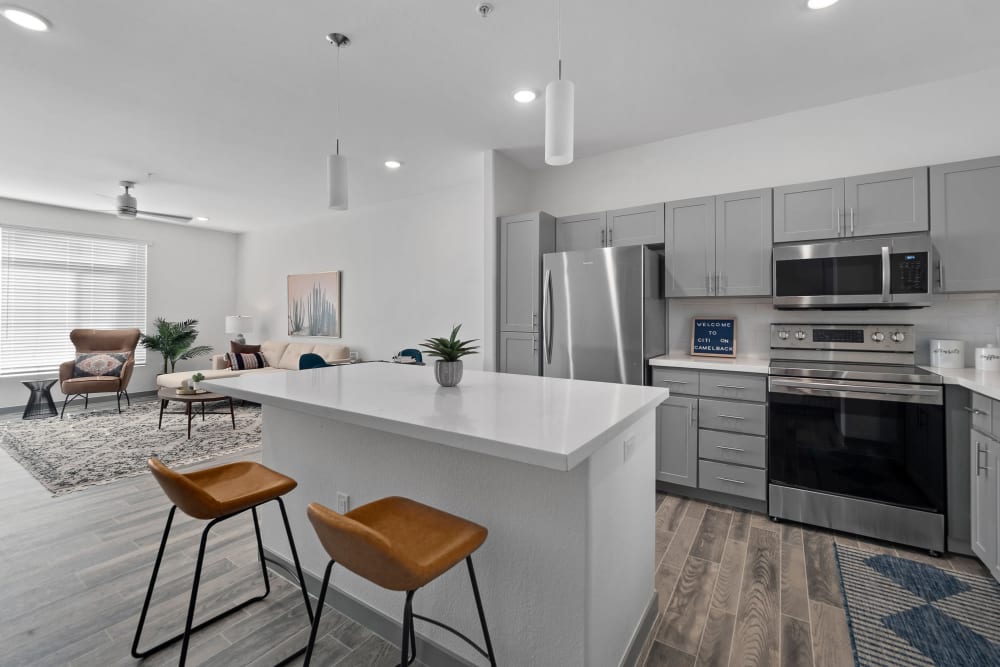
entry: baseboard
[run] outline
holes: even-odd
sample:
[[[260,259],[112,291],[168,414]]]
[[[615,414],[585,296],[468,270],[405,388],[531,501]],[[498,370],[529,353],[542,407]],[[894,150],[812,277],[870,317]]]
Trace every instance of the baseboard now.
[[[402,633],[402,627],[400,623],[360,600],[334,587],[330,585],[325,602],[338,612],[350,618],[397,647]],[[424,638],[417,631],[416,636],[418,663],[435,667],[475,667],[474,663],[469,662],[450,650],[431,640]],[[322,579],[304,570],[306,585],[311,595],[317,598],[322,584]],[[293,573],[295,565],[283,556],[265,548],[265,557],[281,563]],[[271,571],[297,584],[288,572],[272,568]],[[402,610],[404,598],[400,593],[400,610]]]
[[[102,395],[91,397],[88,402],[93,404],[116,403],[113,399],[113,394],[102,394]],[[154,389],[149,391],[145,391],[133,393],[129,393],[130,399],[138,399],[155,398],[157,393]],[[0,415],[23,413],[25,405],[11,406],[0,408]],[[61,408],[62,400],[55,401],[57,410]],[[75,401],[70,405],[76,405]]]
[[[619,667],[639,667],[646,642],[653,630],[658,612],[658,593],[654,589],[652,596],[631,640],[628,648],[621,662]]]
[[[665,482],[657,481],[655,486],[659,492],[706,502],[714,503],[760,513],[767,513],[767,502],[717,492],[693,487],[688,487]]]

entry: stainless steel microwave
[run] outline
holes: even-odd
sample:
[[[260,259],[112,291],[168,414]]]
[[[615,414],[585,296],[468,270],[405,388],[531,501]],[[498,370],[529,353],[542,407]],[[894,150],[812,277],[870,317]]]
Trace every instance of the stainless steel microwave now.
[[[782,309],[807,308],[913,308],[931,305],[931,278],[930,273],[932,250],[929,233],[881,238],[861,238],[815,243],[780,246],[773,248],[773,306]]]

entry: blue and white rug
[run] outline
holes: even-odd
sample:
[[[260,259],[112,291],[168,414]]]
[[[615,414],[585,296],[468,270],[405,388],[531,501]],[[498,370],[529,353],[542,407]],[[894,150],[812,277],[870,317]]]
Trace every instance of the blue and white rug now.
[[[1000,585],[990,577],[949,571],[923,563],[889,555],[876,554],[837,544],[835,548],[856,665],[860,667],[907,666],[974,667],[1000,666]]]

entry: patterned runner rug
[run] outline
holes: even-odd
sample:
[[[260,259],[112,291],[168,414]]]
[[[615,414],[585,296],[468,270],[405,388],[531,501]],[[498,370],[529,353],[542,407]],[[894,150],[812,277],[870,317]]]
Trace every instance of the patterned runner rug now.
[[[56,497],[81,489],[147,473],[147,458],[155,455],[171,466],[190,464],[239,451],[259,449],[261,442],[260,406],[236,406],[236,431],[228,414],[228,403],[207,404],[207,410],[226,410],[227,414],[206,415],[204,422],[199,415],[192,424],[191,440],[187,440],[186,421],[182,414],[163,414],[163,429],[158,431],[159,401],[135,402],[119,414],[115,408],[75,413],[61,420],[57,417],[43,420],[11,420],[0,424],[0,445],[22,466]],[[171,403],[166,410],[182,409],[181,404]]]
[[[990,577],[949,571],[923,563],[899,557],[876,554],[837,544],[835,549],[842,585],[856,664],[860,667],[904,666],[979,667],[1000,665],[1000,584]]]

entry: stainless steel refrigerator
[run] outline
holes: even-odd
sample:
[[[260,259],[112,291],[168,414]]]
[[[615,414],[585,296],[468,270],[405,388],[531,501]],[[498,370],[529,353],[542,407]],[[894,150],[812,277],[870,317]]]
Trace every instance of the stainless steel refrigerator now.
[[[662,292],[663,254],[644,245],[547,254],[543,255],[542,292],[542,367],[544,376],[645,385],[647,359],[666,353],[666,303]]]

